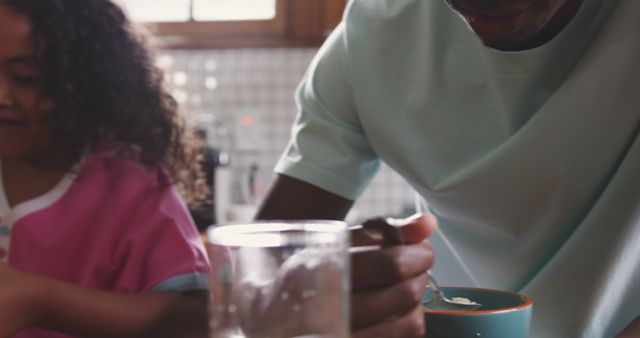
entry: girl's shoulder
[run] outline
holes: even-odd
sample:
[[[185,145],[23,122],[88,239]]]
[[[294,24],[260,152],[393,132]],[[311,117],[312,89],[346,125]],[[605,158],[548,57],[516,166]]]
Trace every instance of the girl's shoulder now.
[[[128,161],[139,162],[141,155],[141,151],[137,146],[120,143],[113,142],[115,143],[109,143],[96,145],[94,148],[87,152],[89,157],[115,158]]]
[[[136,181],[143,183],[154,185],[169,183],[169,176],[167,172],[164,168],[147,165],[142,163],[140,150],[134,146],[112,143],[97,146],[92,150],[87,153],[83,160],[80,171],[80,176],[101,176],[110,180],[114,180],[127,182]]]

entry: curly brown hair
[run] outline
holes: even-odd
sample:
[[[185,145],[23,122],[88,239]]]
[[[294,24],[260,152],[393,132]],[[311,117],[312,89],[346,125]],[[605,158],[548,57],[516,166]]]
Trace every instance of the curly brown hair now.
[[[139,152],[139,161],[145,165],[169,171],[171,178],[188,191],[196,191],[185,187],[193,187],[192,176],[183,173],[193,171],[196,153],[185,140],[183,124],[179,116],[176,102],[164,87],[163,72],[155,66],[152,51],[144,35],[132,25],[120,7],[109,0],[0,0],[0,4],[6,4],[26,15],[31,22],[36,50],[36,58],[43,70],[43,82],[46,94],[54,103],[55,108],[50,115],[54,138],[70,151],[73,160],[77,160],[85,149],[104,143],[121,144],[135,147]],[[195,195],[187,195],[187,201]]]

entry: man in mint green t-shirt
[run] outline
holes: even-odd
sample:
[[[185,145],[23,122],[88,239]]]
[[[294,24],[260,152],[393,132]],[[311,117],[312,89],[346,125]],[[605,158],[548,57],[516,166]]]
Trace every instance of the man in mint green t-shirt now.
[[[353,337],[419,337],[424,329],[419,301],[424,283],[424,270],[430,267],[442,283],[519,291],[533,298],[535,305],[531,336],[547,338],[598,337],[640,337],[640,304],[640,213],[640,39],[636,36],[640,29],[640,0],[354,0],[349,3],[344,19],[317,54],[297,92],[299,110],[290,143],[276,167],[278,175],[259,212],[257,218],[344,218],[355,199],[360,195],[383,161],[404,177],[421,196],[420,211],[429,210],[437,219],[440,228],[429,240],[438,256],[431,267],[431,248],[426,243],[389,247],[354,258]],[[377,260],[388,264],[359,264]]]

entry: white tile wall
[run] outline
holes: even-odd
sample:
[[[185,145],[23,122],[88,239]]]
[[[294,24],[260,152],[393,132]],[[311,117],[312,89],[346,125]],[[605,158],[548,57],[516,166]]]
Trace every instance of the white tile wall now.
[[[221,125],[226,127],[231,155],[231,165],[238,181],[244,179],[252,163],[259,166],[259,192],[263,193],[272,174],[272,169],[288,141],[290,128],[296,113],[294,91],[316,50],[308,48],[289,48],[285,49],[248,49],[163,51],[158,58],[158,62],[167,72],[167,79],[183,109],[190,117],[213,117]],[[411,212],[413,197],[411,190],[400,176],[384,165],[380,172],[356,204],[350,218],[355,221],[362,217],[386,215],[405,215]],[[239,188],[233,195],[236,202],[240,202]],[[243,117],[247,123],[252,122],[248,127],[242,125]]]

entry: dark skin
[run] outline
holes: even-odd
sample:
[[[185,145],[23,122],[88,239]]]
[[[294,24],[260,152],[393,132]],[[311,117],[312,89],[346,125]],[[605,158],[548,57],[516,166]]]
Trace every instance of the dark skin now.
[[[0,297],[0,337],[9,337],[26,327],[37,327],[83,337],[182,337],[204,337],[208,336],[207,317],[208,294],[205,290],[185,294],[164,292],[128,293],[102,291],[20,271],[5,263],[0,262]],[[40,85],[40,80],[43,71],[35,61],[35,49],[31,34],[32,28],[29,18],[0,1],[0,153],[4,191],[10,207],[41,196],[57,184],[72,164],[66,148],[60,146],[52,136],[47,117],[53,107],[53,102],[49,99]]]
[[[403,228],[403,235],[407,243],[403,245],[388,246],[378,250],[352,253],[352,278],[351,319],[354,338],[397,337],[423,337],[425,330],[422,306],[420,302],[424,287],[427,283],[424,272],[432,266],[434,259],[434,252],[428,243],[424,242],[436,228],[436,219],[430,218],[425,222],[415,222]],[[256,219],[343,219],[354,202],[310,184],[284,175],[277,175],[270,192],[256,215]],[[615,337],[616,338],[640,337],[640,316]],[[363,235],[361,239],[354,233],[356,239],[353,246],[373,244]]]
[[[374,250],[352,253],[352,279],[351,320],[354,338],[381,337],[398,338],[422,337],[424,333],[423,314],[422,306],[420,302],[427,280],[424,272],[431,267],[434,257],[431,247],[424,240],[435,230],[436,222],[431,216],[409,224],[402,230],[406,245],[384,246],[379,250]],[[354,202],[302,181],[283,175],[278,175],[267,197],[256,215],[256,219],[331,219],[340,220],[344,218]],[[353,246],[373,244],[365,239],[360,240],[356,236]]]
[[[552,39],[565,28],[578,11],[583,0],[445,0],[450,7],[459,14],[462,19],[468,24],[470,28],[486,46],[505,51],[514,51],[530,49],[541,46]]]
[[[19,271],[6,264],[0,264],[0,285],[3,289],[11,291],[0,294],[0,313],[4,314],[0,320],[0,337],[9,337],[24,328],[34,326],[82,337],[167,337],[202,338],[207,337],[207,306],[208,298],[205,291],[182,294],[165,292],[132,294],[128,293],[116,293],[81,287],[68,283]]]
[[[632,338],[640,336],[640,318],[636,318],[633,322],[628,325],[622,332],[618,334],[617,338]]]
[[[409,244],[384,247],[380,249],[352,255],[352,321],[353,337],[361,338],[376,337],[422,337],[425,329],[422,310],[419,301],[426,284],[423,272],[432,266],[434,254],[429,245],[424,242],[435,228],[435,218],[425,224],[417,225],[425,230],[417,236],[409,236]],[[445,0],[486,46],[505,51],[517,51],[539,47],[555,37],[571,22],[584,0]],[[354,202],[308,183],[282,175],[278,175],[257,214],[257,219],[344,219]],[[640,317],[627,326],[617,337],[640,337]]]

